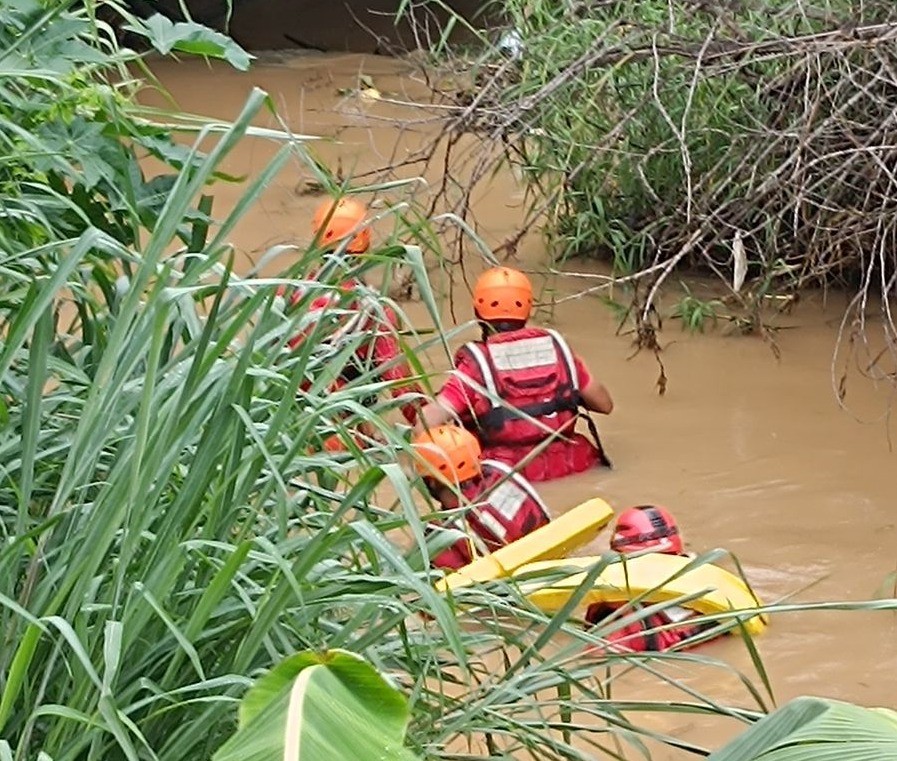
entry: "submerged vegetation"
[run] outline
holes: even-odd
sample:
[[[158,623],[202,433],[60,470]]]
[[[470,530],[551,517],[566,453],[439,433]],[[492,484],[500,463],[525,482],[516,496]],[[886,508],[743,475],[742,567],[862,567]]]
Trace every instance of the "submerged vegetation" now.
[[[326,263],[315,248],[271,251],[289,261],[275,278],[235,272],[227,237],[273,176],[294,160],[319,173],[305,137],[250,126],[271,102],[255,90],[232,125],[143,110],[133,100],[142,58],[119,45],[108,23],[112,17],[159,48],[213,55],[243,66],[249,59],[229,41],[195,26],[140,21],[113,2],[66,3],[13,0],[0,6],[0,141],[0,268],[0,352],[2,481],[0,488],[0,759],[64,761],[210,759],[237,730],[237,705],[257,677],[297,651],[342,649],[362,656],[397,685],[410,703],[407,751],[425,758],[620,758],[659,742],[704,756],[708,751],[641,724],[643,712],[714,714],[748,725],[775,705],[756,647],[744,636],[757,675],[736,675],[745,688],[736,706],[683,684],[669,668],[684,664],[730,675],[732,667],[707,655],[597,656],[586,651],[613,628],[648,614],[638,610],[586,632],[572,615],[577,598],[552,618],[533,608],[514,584],[500,583],[446,597],[434,590],[415,484],[396,462],[407,447],[404,431],[393,424],[395,401],[361,404],[384,385],[367,371],[333,394],[330,381],[366,335],[320,320],[294,351],[284,347],[304,324],[305,304],[322,292],[338,292],[336,311],[350,299],[365,299],[374,314],[388,302],[363,284],[347,295],[337,284],[399,261],[412,272],[437,327],[440,321],[417,247],[388,245],[368,257]],[[219,215],[212,199],[223,161],[240,140],[275,140],[281,147],[231,210]],[[664,700],[617,698],[616,683],[628,670],[666,688]],[[305,294],[294,312],[285,315],[278,287],[301,286]],[[332,454],[321,445],[333,434],[343,438],[350,454]],[[168,168],[148,177],[139,162],[150,155]],[[362,420],[378,435],[358,441],[348,430]],[[892,607],[886,600],[830,607]],[[737,617],[718,616],[719,625],[737,629]]]

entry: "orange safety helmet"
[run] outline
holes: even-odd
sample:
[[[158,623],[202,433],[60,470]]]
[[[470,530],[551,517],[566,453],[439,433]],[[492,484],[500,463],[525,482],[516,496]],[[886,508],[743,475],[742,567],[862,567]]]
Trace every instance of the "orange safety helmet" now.
[[[482,473],[480,462],[481,448],[475,436],[465,429],[454,425],[442,425],[421,433],[414,437],[412,443],[419,458],[415,464],[418,474],[428,478],[437,478],[450,486],[454,486],[476,477]]]
[[[321,245],[326,248],[335,248],[342,239],[352,236],[345,250],[350,253],[364,253],[370,246],[371,236],[370,227],[362,226],[367,214],[365,205],[351,198],[341,198],[335,203],[331,200],[324,201],[315,212],[312,224],[313,234],[319,237]]]
[[[482,274],[475,284],[473,294],[475,312],[479,318],[487,321],[516,320],[525,321],[529,319],[533,302],[532,286],[528,277],[518,270],[505,267],[495,267]]]
[[[623,553],[628,553],[649,550],[660,553],[678,555],[683,554],[683,541],[676,521],[664,507],[648,505],[627,508],[619,516],[610,543],[611,549]]]

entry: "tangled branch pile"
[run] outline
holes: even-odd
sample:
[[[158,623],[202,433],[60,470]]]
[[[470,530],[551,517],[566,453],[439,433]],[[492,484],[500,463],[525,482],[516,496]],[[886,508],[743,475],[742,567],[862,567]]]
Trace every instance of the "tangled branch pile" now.
[[[450,133],[480,135],[473,180],[487,178],[495,164],[509,161],[521,169],[531,192],[530,223],[542,222],[558,257],[585,254],[606,258],[634,290],[639,326],[653,336],[653,307],[661,283],[681,266],[701,266],[718,274],[730,288],[729,304],[740,306],[755,328],[760,324],[760,308],[772,295],[786,299],[808,284],[836,282],[858,288],[855,315],[865,315],[873,290],[883,296],[888,344],[894,346],[895,329],[886,305],[895,285],[894,247],[897,223],[897,6],[890,0],[828,0],[814,5],[802,0],[599,0],[560,3],[549,0],[510,0],[503,5],[511,33],[471,52],[441,51],[451,70],[472,72],[472,86],[441,93],[455,108]],[[450,203],[466,212],[470,194],[456,192]]]

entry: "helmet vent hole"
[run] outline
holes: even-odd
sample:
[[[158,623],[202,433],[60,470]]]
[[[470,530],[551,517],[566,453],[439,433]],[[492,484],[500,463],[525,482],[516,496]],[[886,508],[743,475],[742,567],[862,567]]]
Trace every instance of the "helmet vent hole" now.
[[[493,300],[490,305],[493,307],[497,307],[499,304],[500,303],[496,300]]]
[[[521,308],[523,305],[519,300],[514,302],[518,308]]]

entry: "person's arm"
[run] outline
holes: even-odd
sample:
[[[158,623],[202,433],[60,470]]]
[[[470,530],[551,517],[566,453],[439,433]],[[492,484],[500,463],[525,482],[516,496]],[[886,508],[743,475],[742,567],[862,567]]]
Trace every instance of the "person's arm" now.
[[[585,388],[581,389],[580,394],[584,404],[588,409],[603,414],[610,414],[614,406],[612,398],[608,390],[603,384],[596,380],[592,380]]]
[[[580,385],[580,395],[583,405],[588,409],[603,414],[610,414],[615,406],[607,388],[601,382],[594,378],[592,374],[579,357],[575,357],[575,363]]]
[[[426,404],[421,411],[415,430],[415,434],[434,427],[445,424],[454,419],[469,423],[474,421],[488,411],[491,405],[490,400],[476,389],[475,384],[482,384],[475,361],[467,351],[459,350],[454,359],[453,365],[455,370],[448,378],[434,400]]]

